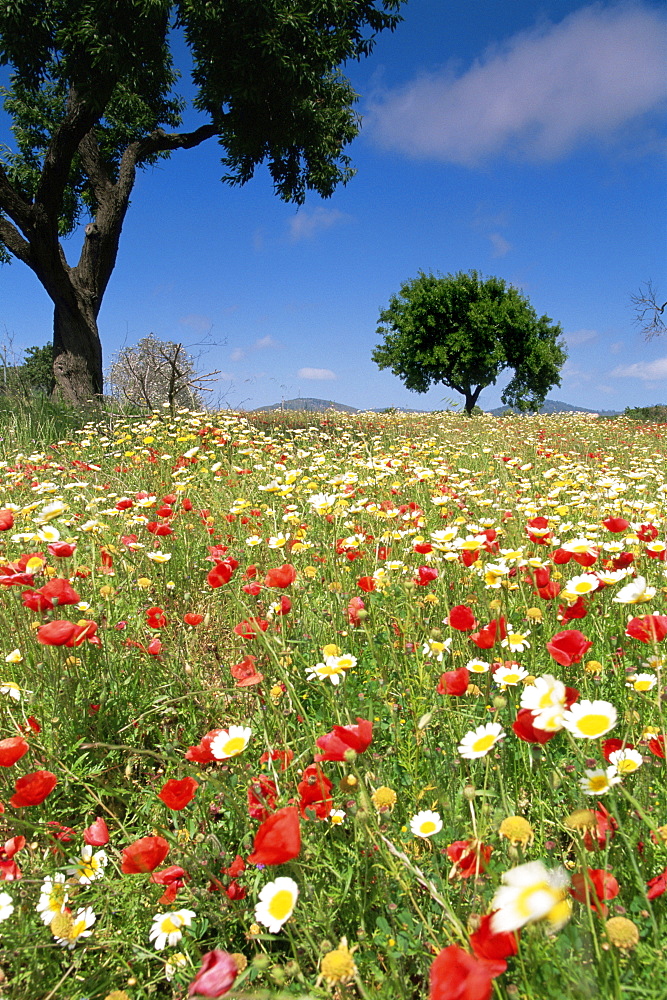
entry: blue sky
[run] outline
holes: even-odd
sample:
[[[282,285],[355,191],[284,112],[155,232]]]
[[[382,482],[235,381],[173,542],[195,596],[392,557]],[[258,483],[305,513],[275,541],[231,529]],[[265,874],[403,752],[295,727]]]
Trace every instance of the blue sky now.
[[[99,317],[107,367],[115,351],[149,334],[190,345],[212,342],[199,366],[223,371],[211,401],[249,409],[301,395],[331,399],[357,407],[403,406],[437,410],[458,395],[440,385],[423,395],[407,392],[398,378],[371,362],[379,313],[402,283],[422,270],[444,273],[474,269],[520,287],[537,311],[561,323],[570,352],[561,383],[549,396],[588,408],[607,409],[667,401],[667,336],[647,342],[634,324],[630,297],[649,278],[667,299],[665,128],[667,93],[667,19],[662,3],[581,3],[564,0],[475,0],[455,5],[436,0],[409,0],[396,33],[381,36],[370,58],[345,69],[359,95],[364,128],[349,150],[359,174],[326,202],[312,196],[301,209],[279,202],[263,169],[242,189],[223,186],[216,143],[180,153],[139,177],[121,241],[119,257]],[[0,337],[16,351],[49,340],[52,321],[49,298],[28,269],[16,262],[0,269]],[[481,393],[482,408],[498,406],[502,382]],[[78,257],[78,237],[65,246],[71,263]]]

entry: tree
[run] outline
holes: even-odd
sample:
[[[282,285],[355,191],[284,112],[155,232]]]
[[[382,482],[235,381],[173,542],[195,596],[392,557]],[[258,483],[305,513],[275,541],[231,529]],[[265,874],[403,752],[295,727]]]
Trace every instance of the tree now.
[[[46,394],[50,393],[53,381],[53,349],[51,344],[43,346],[35,346],[25,349],[23,362],[19,362],[13,352],[11,345],[3,344],[0,350],[1,365],[0,370],[0,395],[31,398],[35,393]]]
[[[515,288],[494,277],[484,279],[475,270],[442,277],[422,272],[401,287],[399,295],[391,297],[389,308],[380,312],[378,332],[384,336],[384,342],[375,348],[372,357],[381,369],[390,368],[411,391],[425,392],[434,384],[440,383],[465,396],[465,412],[471,413],[483,388],[494,383],[504,370],[511,369],[515,373],[501,396],[502,402],[523,410],[540,408],[550,387],[560,384],[559,370],[568,356],[559,338],[563,330],[546,316],[539,318],[527,299]]]
[[[6,261],[15,256],[33,270],[54,303],[54,375],[58,393],[77,405],[102,392],[102,349],[96,320],[115,264],[121,231],[138,169],[149,166],[177,151],[215,138],[223,149],[224,182],[245,185],[260,164],[267,163],[278,197],[301,205],[308,189],[327,197],[355,173],[343,151],[358,132],[358,117],[352,108],[357,96],[338,68],[347,60],[369,55],[378,32],[396,27],[401,0],[180,0],[67,0],[0,0],[0,64],[12,67],[4,107],[13,120],[15,148],[0,155],[0,249]],[[173,92],[178,75],[173,63],[172,44],[182,37],[192,58],[193,107],[204,119],[193,131],[164,131],[178,127],[187,103]],[[87,218],[78,263],[70,265],[59,238],[73,234]]]
[[[667,301],[660,303],[658,294],[650,279],[640,287],[637,294],[631,296],[631,301],[635,309],[635,322],[641,329],[647,341],[664,333],[667,328],[665,321],[665,311],[667,307]]]
[[[213,390],[204,384],[221,373],[216,371],[201,375],[196,374],[196,361],[183,345],[159,340],[153,333],[138,342],[136,346],[123,348],[117,355],[111,367],[110,378],[113,394],[131,405],[153,409],[163,404],[168,404],[173,416],[176,406],[190,409],[201,409],[203,405],[201,392]]]

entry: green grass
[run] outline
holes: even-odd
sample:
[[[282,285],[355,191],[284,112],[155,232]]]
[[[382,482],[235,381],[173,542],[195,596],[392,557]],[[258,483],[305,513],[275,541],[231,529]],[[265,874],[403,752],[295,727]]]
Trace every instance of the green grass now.
[[[576,901],[570,921],[555,934],[540,920],[521,930],[519,951],[493,985],[494,998],[541,1000],[589,997],[661,1000],[664,990],[655,973],[665,959],[665,897],[647,901],[646,882],[667,866],[664,761],[649,751],[646,727],[665,731],[663,665],[642,666],[665,645],[642,643],[625,634],[628,616],[659,612],[664,605],[665,562],[651,555],[632,527],[651,522],[664,539],[665,441],[659,429],[620,419],[611,425],[580,417],[470,420],[460,416],[286,414],[179,414],[173,421],[115,415],[81,429],[45,409],[4,433],[1,506],[14,510],[15,526],[0,536],[4,565],[41,552],[32,586],[1,587],[0,680],[21,686],[22,701],[0,696],[1,740],[24,731],[30,750],[15,765],[0,768],[1,841],[25,835],[27,845],[15,855],[24,877],[3,884],[15,910],[1,925],[6,995],[14,1000],[100,1000],[121,989],[132,999],[183,998],[204,954],[215,947],[243,955],[248,964],[229,996],[427,998],[429,968],[437,952],[453,943],[469,951],[469,933],[489,907],[505,872],[530,860],[574,874],[588,868],[612,871],[620,886],[607,915],[633,919],[640,942],[626,953],[608,944],[602,916]],[[574,739],[564,730],[543,746],[522,742],[512,730],[524,685],[500,690],[489,672],[469,676],[476,689],[458,698],[437,693],[440,676],[475,659],[511,659],[499,645],[483,651],[445,621],[455,605],[469,606],[480,627],[502,614],[531,644],[513,657],[533,676],[553,674],[587,699],[609,701],[619,714],[611,734],[639,747],[645,763],[599,799],[619,824],[615,836],[600,850],[588,851],[564,821],[576,809],[598,806],[578,786],[586,768],[606,766],[599,740]],[[333,807],[346,813],[340,826],[303,811],[300,854],[282,865],[225,874],[237,855],[247,860],[261,819],[248,815],[248,789],[261,774],[275,782],[275,810],[301,801],[303,771],[312,764],[319,736],[361,718],[373,722],[373,739],[365,753],[322,763]],[[592,594],[585,618],[561,622],[556,600],[539,597],[529,573],[538,559],[562,585],[587,570],[577,563],[553,563],[557,542],[541,545],[528,539],[526,523],[543,514],[561,544],[584,534],[599,551],[594,570],[616,557],[603,547],[620,538],[655,597],[633,607],[612,600],[631,576]],[[72,950],[61,947],[35,910],[44,877],[68,871],[97,815],[111,831],[103,877],[87,885],[69,883],[70,909],[93,908],[96,922]],[[178,865],[188,874],[173,903],[159,903],[165,887],[121,870],[122,850],[138,838],[159,835],[170,844],[163,866]],[[267,883],[285,875],[300,887],[294,913],[277,934],[254,922],[258,894]],[[253,732],[242,754],[202,766],[184,756],[209,730],[246,725]],[[59,619],[95,621],[100,644],[55,647],[39,644],[35,626]],[[85,606],[34,612],[22,604],[22,591],[44,587],[50,575],[70,579]],[[196,915],[178,943],[157,952],[148,938],[154,915],[182,908]],[[40,805],[12,807],[15,779],[39,769],[54,772],[58,785]],[[461,840],[477,840],[493,849],[485,871],[459,878],[446,849]],[[581,661],[561,667],[545,647],[555,632],[580,628],[593,645]],[[469,729],[498,721],[507,735],[483,758],[465,761],[456,748]],[[357,975],[330,989],[320,979],[321,961],[346,936]],[[357,659],[338,685],[306,678],[329,644]],[[167,779],[189,776],[199,783],[194,799],[182,811],[169,810],[157,796]],[[466,565],[456,544],[432,534],[452,527],[462,540],[492,527],[498,535],[478,542],[476,562]],[[504,818],[522,815],[532,826],[533,842],[513,847],[498,831]],[[429,840],[413,836],[409,820],[425,809],[438,811],[443,828]],[[284,590],[261,587],[267,570],[286,563],[296,567],[296,581]],[[251,654],[263,681],[239,687],[230,669]],[[213,589],[206,574],[224,556],[239,562],[228,584]],[[644,695],[626,686],[626,675],[649,669],[658,676],[658,686]],[[266,631],[244,640],[234,626],[255,616],[270,621]],[[287,768],[259,761],[262,753],[289,747],[295,756]],[[65,559],[47,551],[52,529],[77,549]],[[395,791],[394,807],[379,812],[372,798],[380,786]],[[601,525],[609,515],[625,517],[632,526],[615,536]],[[425,587],[414,583],[420,565],[436,566],[439,577]],[[426,642],[452,640],[441,662],[424,652]],[[40,527],[40,511],[59,498],[66,508]],[[285,595],[292,601],[288,614],[272,616],[271,605]],[[379,587],[369,594],[356,581],[379,572]],[[164,963],[177,952],[186,956],[168,980]],[[366,605],[358,622],[348,620],[353,596]],[[145,525],[169,522],[174,534],[154,535]],[[159,606],[165,626],[151,627],[146,612]],[[438,541],[431,554],[414,550],[419,538]],[[183,623],[186,612],[205,616],[198,626]],[[156,513],[169,494],[174,516]],[[163,564],[147,558],[153,551],[172,556]]]

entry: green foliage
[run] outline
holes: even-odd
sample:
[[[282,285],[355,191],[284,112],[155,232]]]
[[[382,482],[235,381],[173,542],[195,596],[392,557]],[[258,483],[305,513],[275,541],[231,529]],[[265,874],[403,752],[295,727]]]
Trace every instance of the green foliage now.
[[[80,0],[66,4],[53,0],[36,5],[30,0],[0,1],[0,64],[11,67],[10,87],[4,90],[5,109],[12,118],[16,149],[4,149],[0,162],[14,190],[29,204],[40,196],[48,150],[63,186],[58,223],[59,235],[71,234],[85,210],[95,216],[106,181],[117,182],[124,153],[132,143],[156,139],[137,150],[136,165],[146,167],[172,151],[160,141],[159,129],[179,126],[186,101],[172,92],[179,75],[173,67],[171,44],[182,31],[193,60],[192,74],[197,90],[193,105],[215,127],[204,138],[217,135],[223,150],[224,181],[243,185],[266,160],[280,198],[301,203],[308,188],[327,196],[354,173],[342,151],[358,132],[358,119],[351,109],[357,97],[337,68],[347,60],[367,56],[379,31],[396,27],[401,0],[328,0],[313,7],[309,0],[204,4],[185,0],[176,4],[161,0],[121,0],[113,4]],[[77,140],[68,149],[68,134],[75,120],[87,123],[81,134],[93,139],[99,153],[98,176],[94,178]],[[1,206],[13,218],[9,203]]]
[[[375,348],[372,357],[381,369],[390,368],[410,390],[424,393],[434,384],[441,383],[466,396],[466,412],[471,413],[482,388],[495,383],[503,370],[510,369],[515,373],[500,397],[503,402],[523,410],[539,408],[551,387],[560,384],[559,371],[567,356],[559,338],[563,330],[546,316],[539,317],[528,301],[518,290],[496,277],[484,279],[475,271],[444,276],[423,273],[402,285],[399,295],[392,296],[389,307],[381,312],[378,331],[385,341]]]
[[[657,423],[667,423],[667,404],[654,404],[650,406],[634,407],[626,407],[623,415],[631,419]]]

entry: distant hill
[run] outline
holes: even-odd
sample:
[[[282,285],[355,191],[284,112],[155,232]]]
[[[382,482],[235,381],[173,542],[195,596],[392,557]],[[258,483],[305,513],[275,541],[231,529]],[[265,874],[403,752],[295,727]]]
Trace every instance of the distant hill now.
[[[328,410],[349,413],[363,412],[357,408],[329,400],[311,397],[300,397],[295,399],[291,399],[257,408],[252,412],[261,412],[283,410],[310,412],[324,412]],[[595,410],[579,407],[556,400],[547,399],[538,412],[545,414],[553,414],[571,412],[596,413],[602,416],[615,416],[619,415],[618,411],[600,410]],[[391,409],[398,413],[426,413],[431,411],[407,409],[403,407],[388,408],[374,408],[368,412],[381,413]],[[501,416],[519,412],[506,405],[487,411],[490,415]]]
[[[286,410],[312,412],[324,412],[328,410],[332,410],[349,413],[356,413],[360,411],[356,408],[335,402],[334,401],[308,397],[301,397],[296,399],[286,400],[281,402],[257,408],[252,412],[260,412],[280,410]]]
[[[592,409],[576,406],[557,400],[546,399],[543,405],[538,412],[542,414],[554,414],[570,412],[596,413],[601,416],[618,416],[620,411]],[[508,406],[501,406],[486,412],[488,412],[496,417],[519,412]]]

